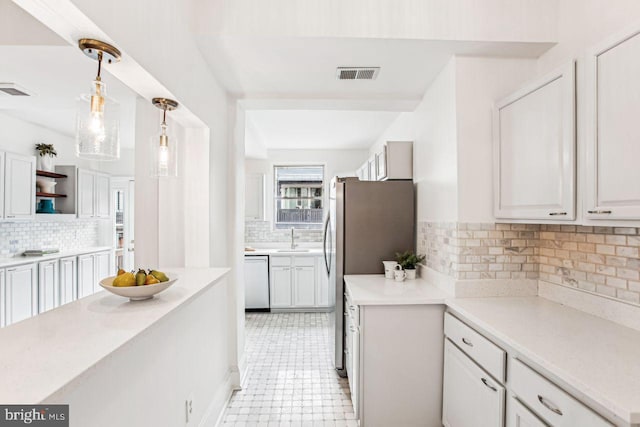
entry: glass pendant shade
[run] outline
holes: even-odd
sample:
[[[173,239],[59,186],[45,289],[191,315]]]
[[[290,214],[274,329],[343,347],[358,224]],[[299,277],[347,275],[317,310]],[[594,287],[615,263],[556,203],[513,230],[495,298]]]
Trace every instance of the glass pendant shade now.
[[[81,158],[106,161],[117,160],[120,156],[119,125],[119,107],[117,103],[106,96],[106,86],[101,80],[95,80],[92,84],[91,93],[81,95],[77,102],[76,129],[76,155]]]
[[[150,175],[154,177],[177,177],[178,173],[177,160],[177,146],[178,142],[174,135],[169,134],[167,124],[163,123],[160,128],[159,134],[151,137]]]

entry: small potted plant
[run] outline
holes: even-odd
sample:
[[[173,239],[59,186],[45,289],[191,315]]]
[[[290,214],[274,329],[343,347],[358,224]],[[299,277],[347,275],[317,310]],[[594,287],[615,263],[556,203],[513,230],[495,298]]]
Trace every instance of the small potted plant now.
[[[425,255],[417,255],[412,251],[406,251],[403,253],[396,253],[396,260],[401,267],[406,271],[406,279],[411,280],[416,278],[416,265],[425,259]]]
[[[38,169],[49,172],[53,172],[53,157],[58,156],[53,144],[36,143],[36,149],[38,152],[38,158],[39,164]]]

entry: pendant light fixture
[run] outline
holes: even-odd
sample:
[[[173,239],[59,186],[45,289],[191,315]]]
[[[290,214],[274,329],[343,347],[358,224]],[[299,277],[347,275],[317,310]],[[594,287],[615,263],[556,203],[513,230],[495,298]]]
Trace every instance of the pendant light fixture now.
[[[121,54],[118,49],[106,43],[92,39],[81,39],[78,43],[79,48],[89,57],[97,61],[98,65],[97,75],[92,84],[90,93],[81,95],[77,103],[76,128],[76,156],[91,160],[115,160],[119,158],[120,154],[119,127],[119,107],[117,103],[106,95],[106,87],[101,78],[101,72],[103,60],[109,64],[120,62]]]
[[[177,177],[177,140],[172,134],[171,139],[168,133],[168,126],[166,120],[167,111],[172,111],[178,108],[179,104],[173,100],[165,98],[153,98],[152,104],[163,111],[163,119],[160,128],[160,134],[151,138],[151,175],[157,177]]]

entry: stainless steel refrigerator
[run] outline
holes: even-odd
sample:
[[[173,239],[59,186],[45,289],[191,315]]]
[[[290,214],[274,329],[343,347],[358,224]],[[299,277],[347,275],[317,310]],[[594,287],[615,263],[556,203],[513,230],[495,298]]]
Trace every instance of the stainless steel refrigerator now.
[[[324,249],[325,265],[329,279],[332,310],[330,316],[331,324],[329,341],[334,350],[335,368],[341,375],[345,375],[344,343],[345,339],[344,275],[355,274],[384,274],[382,260],[395,260],[395,253],[415,249],[415,223],[414,190],[412,181],[361,181],[357,178],[334,178],[330,185],[330,208],[324,224]]]

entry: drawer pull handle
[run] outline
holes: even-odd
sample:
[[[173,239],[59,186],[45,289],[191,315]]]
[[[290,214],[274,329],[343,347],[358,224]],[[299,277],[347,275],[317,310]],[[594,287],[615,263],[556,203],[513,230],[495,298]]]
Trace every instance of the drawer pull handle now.
[[[357,306],[351,305],[350,304],[349,308],[351,311],[355,311],[356,307]]]
[[[351,325],[350,327],[350,331],[355,333],[357,332],[357,328],[355,326]]]
[[[462,340],[462,342],[468,346],[473,347],[473,343],[467,339],[463,337]]]
[[[567,212],[550,212],[549,215],[552,216],[563,216],[567,215]]]
[[[587,212],[590,214],[610,214],[613,212],[610,210],[588,210]]]
[[[487,387],[492,390],[492,391],[497,392],[497,388],[490,384],[486,378],[481,378],[482,383]]]
[[[554,413],[561,416],[563,415],[563,413],[558,407],[551,403],[541,395],[537,395],[538,399],[541,404],[549,410]]]

